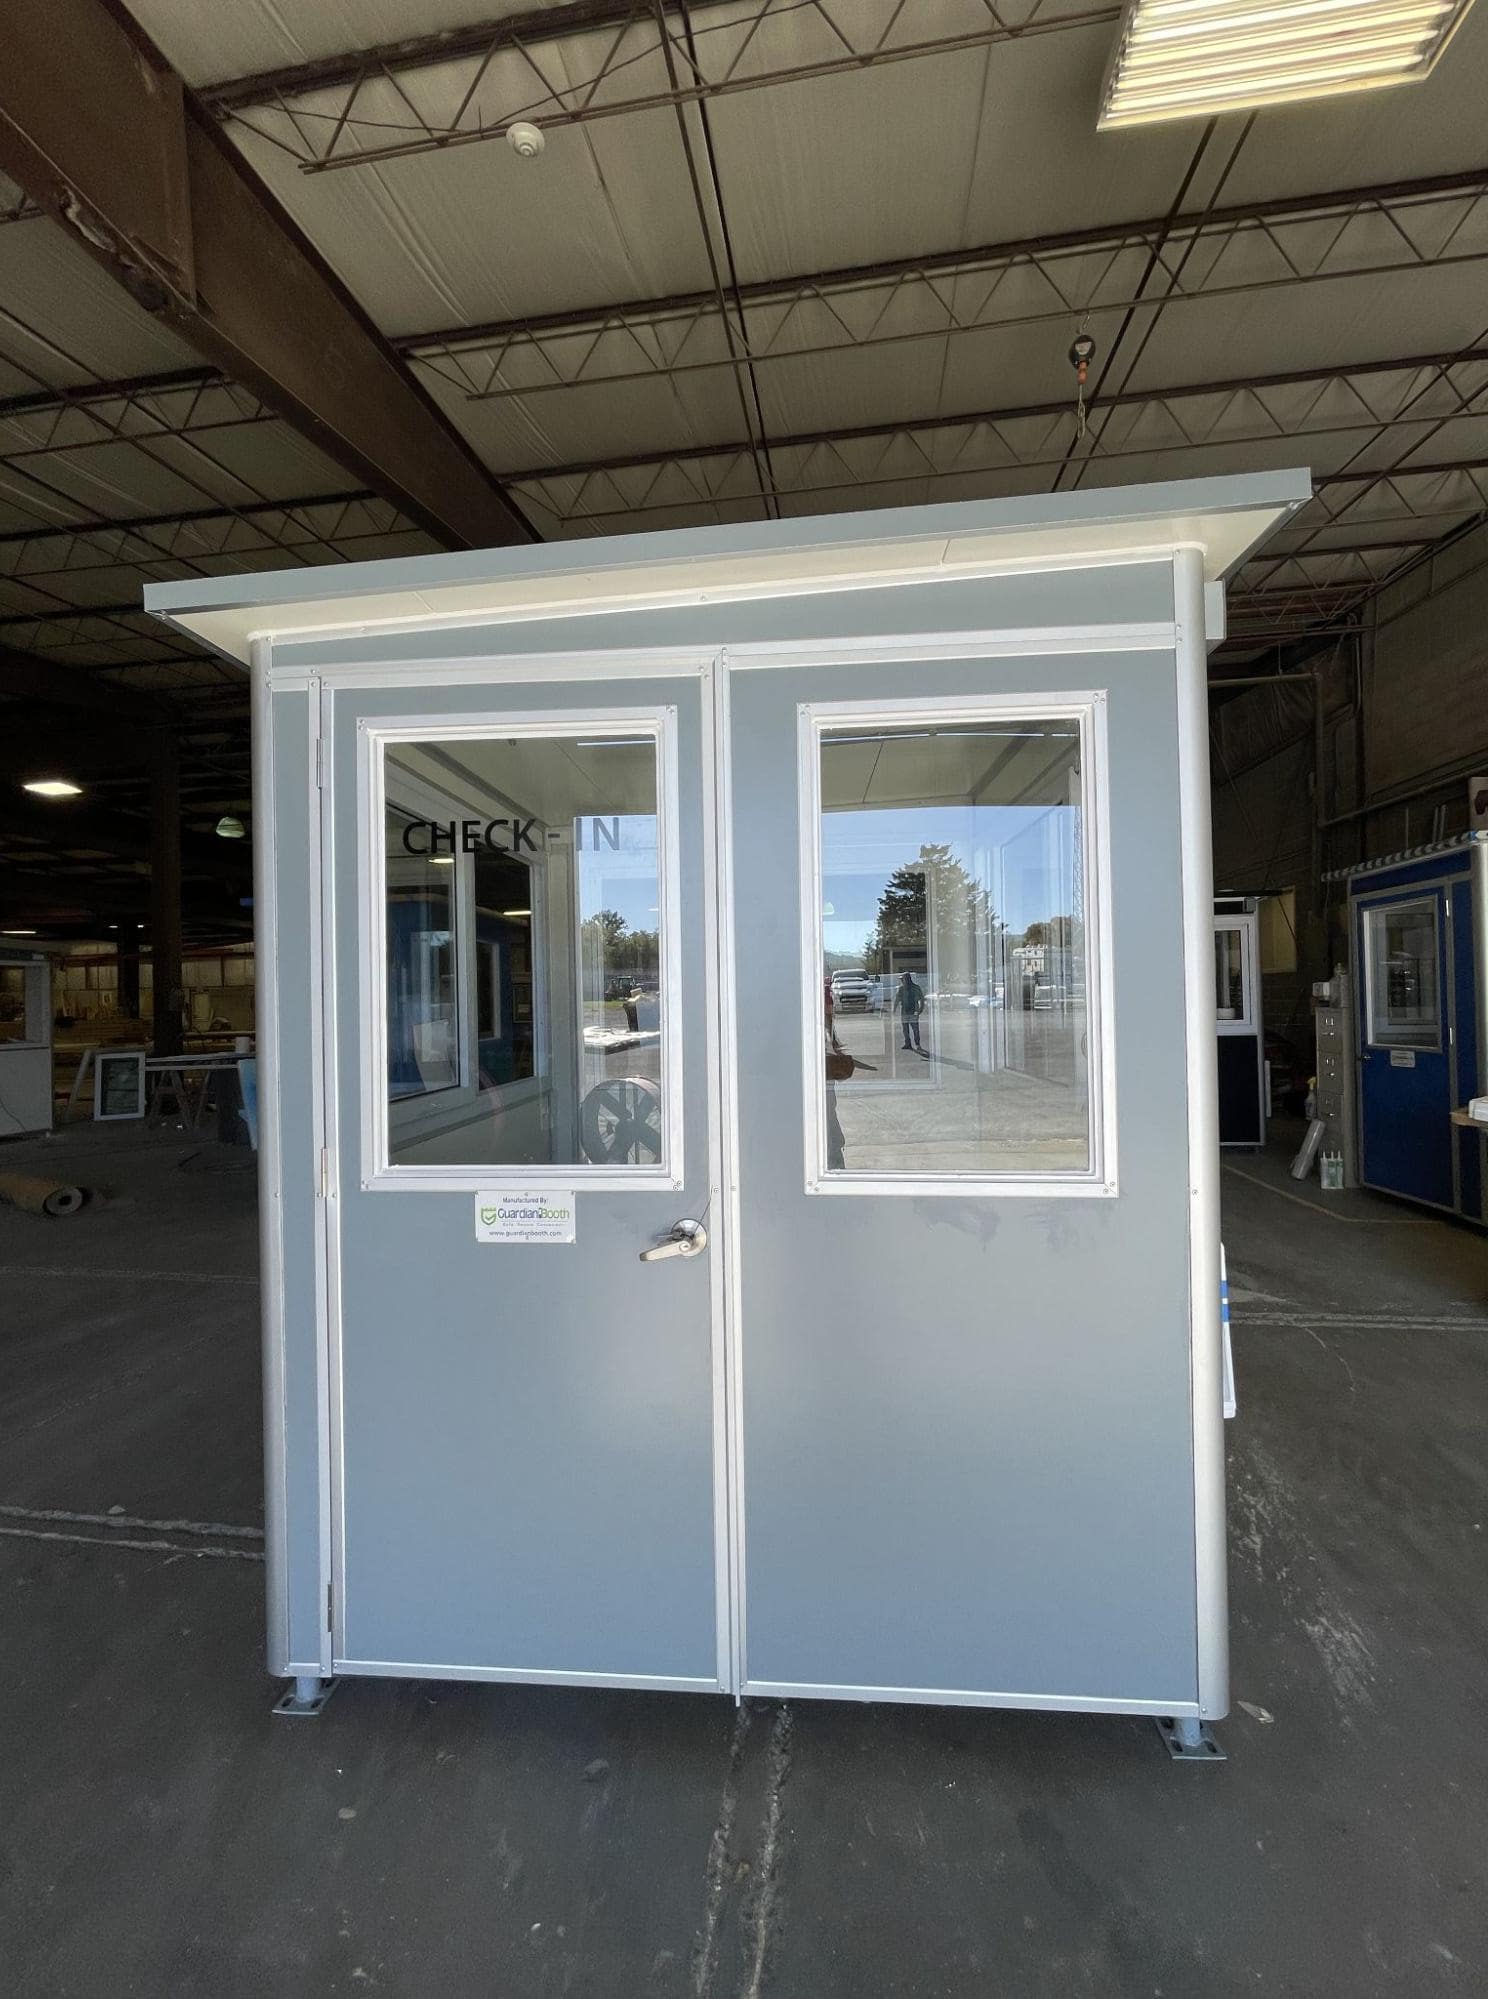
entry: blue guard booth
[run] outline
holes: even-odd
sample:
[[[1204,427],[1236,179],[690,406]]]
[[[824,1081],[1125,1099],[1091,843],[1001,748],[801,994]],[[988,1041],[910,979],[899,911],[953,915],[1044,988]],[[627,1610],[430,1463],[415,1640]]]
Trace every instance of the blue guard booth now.
[[[1214,948],[1205,677],[1229,574],[1308,497],[1305,475],[1265,476],[671,532],[152,586],[149,607],[251,673],[254,705],[270,1666],[297,1682],[288,1712],[311,1712],[332,1676],[362,1674],[1090,1710],[1154,1715],[1194,1754],[1227,1701]]]
[[[1453,840],[1393,854],[1328,877],[1346,882],[1358,1012],[1359,1126],[1363,1185],[1485,1223],[1485,1134],[1453,1123],[1451,1114],[1488,1089],[1488,833],[1477,831]]]

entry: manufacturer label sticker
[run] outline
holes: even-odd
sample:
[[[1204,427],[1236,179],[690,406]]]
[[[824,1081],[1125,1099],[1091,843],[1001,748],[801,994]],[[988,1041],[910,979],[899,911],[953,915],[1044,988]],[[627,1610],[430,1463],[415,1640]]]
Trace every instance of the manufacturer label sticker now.
[[[1390,1066],[1395,1067],[1413,1069],[1416,1064],[1415,1051],[1411,1049],[1392,1049],[1390,1053]]]
[[[475,1233],[477,1242],[495,1244],[573,1244],[576,1239],[576,1196],[572,1190],[478,1194],[475,1203]]]

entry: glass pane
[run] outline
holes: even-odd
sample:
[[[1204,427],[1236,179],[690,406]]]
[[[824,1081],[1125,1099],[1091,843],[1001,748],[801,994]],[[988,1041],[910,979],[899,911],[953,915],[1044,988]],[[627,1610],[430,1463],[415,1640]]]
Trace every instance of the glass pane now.
[[[1439,1045],[1437,917],[1435,900],[1424,900],[1386,909],[1370,909],[1367,915],[1370,1040],[1383,1045],[1434,1047]]]
[[[386,751],[387,1039],[389,1163],[484,1166],[603,1164],[622,1168],[665,1164],[657,740],[640,733],[392,744]]]
[[[821,744],[822,965],[828,1173],[1077,1172],[1091,1168],[1081,745],[1077,721],[1022,721],[826,730]]]
[[[1242,1020],[1246,1017],[1242,959],[1242,932],[1237,928],[1224,928],[1215,930],[1215,972],[1217,1017],[1223,1020]]]

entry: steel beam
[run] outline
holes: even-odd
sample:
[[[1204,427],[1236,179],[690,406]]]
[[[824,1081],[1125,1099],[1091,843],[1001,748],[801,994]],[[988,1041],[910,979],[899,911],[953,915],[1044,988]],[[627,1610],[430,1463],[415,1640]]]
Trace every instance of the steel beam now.
[[[1249,295],[1341,278],[1379,278],[1488,260],[1488,169],[1222,207],[991,244],[931,256],[862,264],[741,285],[726,315],[711,290],[400,337],[395,344],[425,372],[471,400],[523,398],[603,384],[616,385],[964,336],[1044,323],[1074,325],[1096,313],[1129,311],[1160,296],[1164,305]]]
[[[110,879],[96,875],[70,877],[64,874],[8,869],[0,871],[0,909],[8,920],[22,914],[42,925],[70,925],[112,915],[139,920],[144,916],[150,895],[150,877],[142,873],[133,880],[121,876]],[[249,922],[248,913],[236,907],[236,891],[223,885],[188,889],[184,899],[184,914],[194,923]],[[149,942],[153,951],[157,940],[152,936]]]
[[[92,681],[90,676],[56,666],[43,658],[0,645],[0,696],[72,711],[82,710],[100,719],[109,718],[132,729],[144,731],[154,724],[167,724],[174,718],[159,709],[148,695],[129,693]]]
[[[1214,445],[1293,444],[1301,456],[1315,439],[1375,434],[1382,425],[1399,431],[1402,457],[1410,452],[1413,428],[1488,409],[1488,346],[1438,353],[1118,392],[1095,406],[1121,415],[1092,432],[1079,461],[1110,466],[1128,458],[1153,460]],[[770,458],[780,496],[796,498],[953,478],[977,478],[989,492],[1008,474],[1050,470],[1067,463],[1075,418],[1073,398],[772,436]],[[697,506],[744,509],[760,500],[749,444],[733,440],[654,454],[644,453],[506,473],[509,483],[567,528],[594,526]],[[1379,479],[1408,476],[1405,466],[1379,468]],[[1413,413],[1402,421],[1399,411],[1406,390]]]
[[[529,539],[527,525],[377,330],[130,17],[100,0],[13,0],[6,17],[6,61],[0,68],[0,167],[145,307],[369,486],[384,493],[441,543],[488,545]]]
[[[52,855],[67,856],[73,849],[104,855],[112,861],[148,861],[152,850],[148,819],[114,811],[105,803],[78,801],[45,802],[29,800],[0,805],[0,845],[16,841],[37,842]],[[251,851],[248,840],[229,842],[213,836],[182,834],[182,863],[185,874],[245,884],[251,877]],[[40,856],[26,854],[21,860],[36,859]]]
[[[375,497],[361,489],[350,491],[309,495],[237,505],[228,503],[187,510],[77,521],[65,520],[53,524],[0,532],[0,549],[13,545],[138,533],[158,528],[185,528],[226,519],[241,521],[278,513],[286,514],[315,507],[343,507]]]
[[[255,503],[252,507],[203,509],[182,515],[160,515],[121,521],[0,533],[0,591],[6,583],[58,598],[57,609],[31,614],[55,618],[78,612],[139,614],[138,602],[117,606],[72,603],[66,593],[67,579],[131,568],[165,579],[209,561],[213,571],[258,568],[272,555],[298,562],[327,550],[350,559],[364,541],[381,545],[393,538],[417,537],[418,551],[429,546],[425,532],[403,518],[392,503],[367,494],[342,494],[308,501]],[[0,614],[22,621],[26,611]]]
[[[1107,27],[1119,19],[1120,7],[1081,0],[979,0],[979,24],[961,32],[934,33],[936,11],[902,4],[864,16],[821,0],[704,0],[688,12],[649,0],[571,0],[562,9],[534,8],[448,32],[408,39],[209,86],[201,94],[219,117],[246,125],[288,152],[310,173],[498,139],[518,119],[546,128],[579,124],[934,56],[952,57],[1046,33]],[[399,76],[437,66],[453,70],[452,116],[444,122],[421,111],[430,93],[401,89]],[[643,80],[665,71],[665,88]]]

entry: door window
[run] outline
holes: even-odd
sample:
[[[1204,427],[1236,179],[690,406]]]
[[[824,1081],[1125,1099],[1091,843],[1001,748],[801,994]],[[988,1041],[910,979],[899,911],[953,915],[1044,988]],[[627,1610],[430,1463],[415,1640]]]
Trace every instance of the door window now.
[[[813,718],[816,834],[815,929],[808,969],[808,1072],[816,1100],[815,1190],[832,1192],[870,1181],[885,1191],[922,1189],[927,1181],[1091,1180],[1099,1174],[1101,1135],[1092,1109],[1096,1054],[1092,900],[1090,711],[1032,714],[1003,707],[864,722],[821,710]]]
[[[1437,905],[1435,897],[1389,906],[1368,908],[1365,914],[1368,1038],[1372,1044],[1395,1047],[1438,1048],[1441,1044],[1439,999]]]
[[[675,879],[663,862],[662,729],[514,728],[518,733],[421,733],[380,743],[384,839],[379,888],[385,999],[376,1085],[386,1168],[442,1168],[501,1169],[566,1168],[570,1179],[669,1171],[675,1067],[665,966]]]

